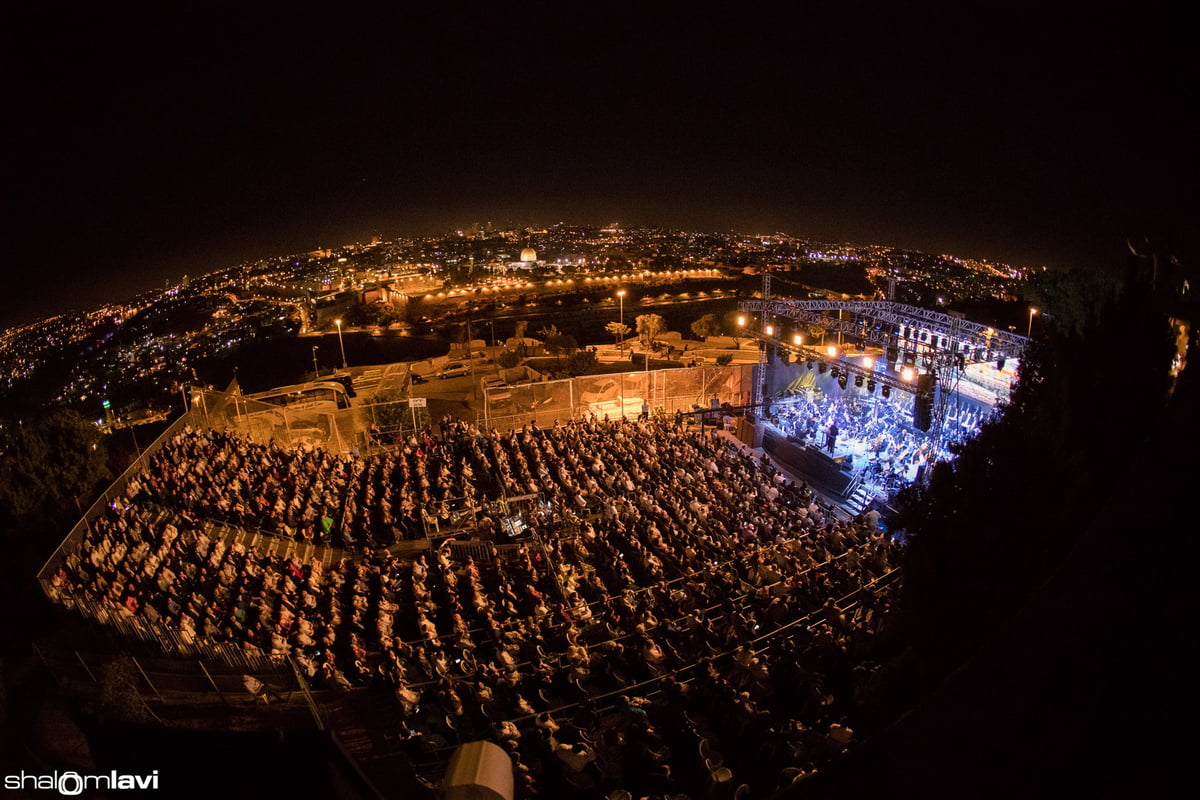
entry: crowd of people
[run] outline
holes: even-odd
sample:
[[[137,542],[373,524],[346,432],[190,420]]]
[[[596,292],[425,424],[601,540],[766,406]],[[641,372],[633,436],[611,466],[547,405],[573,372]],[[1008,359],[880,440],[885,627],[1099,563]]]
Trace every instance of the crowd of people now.
[[[826,393],[813,389],[805,389],[781,399],[772,406],[774,422],[788,435],[833,453],[840,442],[842,451],[860,455],[865,463],[855,463],[855,467],[866,471],[871,483],[895,489],[912,482],[922,466],[953,458],[953,445],[976,437],[988,413],[970,404],[962,406],[952,405],[947,408],[940,435],[920,430],[913,425],[911,404],[881,397]]]
[[[186,641],[227,642],[278,659],[291,658],[318,687],[386,692],[398,703],[398,734],[416,762],[428,762],[456,742],[488,737],[504,746],[513,758],[521,798],[630,790],[635,796],[708,796],[744,784],[757,798],[806,775],[853,739],[847,721],[889,597],[896,547],[867,514],[848,520],[769,464],[716,434],[705,435],[670,420],[592,420],[486,433],[454,420],[410,438],[394,452],[369,458],[251,443],[231,434],[187,429],[160,449],[58,567],[53,592],[87,597],[122,615],[168,626]],[[417,533],[404,525],[422,511],[467,496],[481,510],[476,534],[495,541],[498,497],[537,494],[541,511],[528,515],[527,540],[466,555],[450,540],[411,560],[374,548]],[[281,557],[210,534],[206,518],[216,516],[313,543],[370,546],[323,567],[320,558]]]

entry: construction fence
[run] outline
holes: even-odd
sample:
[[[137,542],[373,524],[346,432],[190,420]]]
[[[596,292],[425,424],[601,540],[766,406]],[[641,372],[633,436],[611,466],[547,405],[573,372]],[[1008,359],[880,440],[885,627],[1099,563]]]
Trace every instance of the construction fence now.
[[[703,365],[685,368],[635,371],[552,380],[542,379],[500,386],[480,384],[472,399],[451,404],[453,415],[483,430],[493,428],[501,431],[519,428],[531,422],[543,427],[574,419],[636,417],[645,412],[668,415],[728,403],[736,407],[750,402],[755,364],[735,364],[726,366]],[[236,432],[258,443],[272,441],[284,447],[318,446],[331,451],[370,453],[439,422],[429,410],[440,400],[436,394],[375,402],[359,400],[347,408],[340,408],[331,400],[308,396],[288,405],[260,401],[229,392],[206,389],[194,393],[193,416],[206,427]]]

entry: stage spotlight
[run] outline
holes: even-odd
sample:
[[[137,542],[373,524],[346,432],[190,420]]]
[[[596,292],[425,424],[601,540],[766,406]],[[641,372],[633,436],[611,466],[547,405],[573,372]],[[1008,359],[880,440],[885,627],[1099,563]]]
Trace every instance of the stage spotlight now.
[[[870,357],[864,358],[862,363],[865,368],[869,369],[873,368],[874,364],[874,359]]]
[[[843,373],[838,375],[837,380],[838,384],[841,389],[845,389],[847,385],[847,375]]]
[[[916,373],[912,368],[906,367],[901,370],[901,379],[907,382],[911,382],[914,378]]]
[[[862,387],[864,384],[864,379],[862,375],[857,375],[854,382],[856,387]]]
[[[866,384],[866,388],[868,393],[874,393],[876,386],[875,380],[868,380]]]
[[[1006,362],[1005,357],[1001,356],[998,360],[996,366],[997,370],[1004,370]]]
[[[812,360],[808,360],[807,363],[807,369],[811,371],[814,367],[814,363]]]
[[[827,370],[827,365],[822,361],[818,366],[818,372],[823,375]]]
[[[839,377],[840,372],[838,368],[835,367],[830,370],[830,377],[835,379]]]
[[[889,385],[886,384],[882,386],[881,393],[883,398],[889,398],[891,393]]]

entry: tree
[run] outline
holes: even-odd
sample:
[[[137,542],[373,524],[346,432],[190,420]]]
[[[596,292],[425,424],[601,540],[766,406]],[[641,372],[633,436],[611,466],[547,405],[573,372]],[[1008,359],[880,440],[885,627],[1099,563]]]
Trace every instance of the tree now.
[[[129,722],[145,722],[148,718],[147,708],[139,690],[140,674],[132,658],[121,654],[103,668],[100,685],[100,694],[96,708],[105,719]]]
[[[1075,333],[1065,327],[1052,329],[1030,342],[1021,363],[1020,380],[1000,418],[985,425],[978,437],[962,447],[954,464],[938,464],[926,486],[914,486],[901,494],[895,526],[911,533],[906,555],[903,604],[913,643],[923,652],[951,662],[962,659],[992,631],[1019,612],[1077,549],[1078,537],[1113,513],[1104,504],[1124,502],[1113,490],[1137,479],[1153,460],[1145,447],[1166,408],[1174,348],[1166,318],[1140,288],[1132,285]],[[1113,364],[1121,365],[1122,390],[1118,402],[1106,401],[1105,392],[1112,393]]]
[[[1081,332],[1087,323],[1096,318],[1104,303],[1112,298],[1117,288],[1115,278],[1102,271],[1084,271],[1077,268],[1066,272],[1055,271],[1034,272],[1029,287],[1033,306],[1040,310],[1043,319],[1048,318],[1055,320],[1056,324],[1074,332]]]
[[[567,360],[566,369],[571,376],[575,376],[589,374],[595,370],[598,360],[595,352],[589,348],[582,350],[578,350],[571,354]]]
[[[733,353],[722,353],[717,356],[715,362],[719,366],[727,366],[732,363]]]
[[[516,351],[510,350],[504,350],[497,358],[497,363],[501,368],[510,369],[519,365],[521,361],[521,357]]]
[[[556,357],[556,362],[561,363],[561,355],[572,353],[578,349],[577,340],[572,335],[562,333],[552,324],[540,330],[544,345],[548,353]]]
[[[656,341],[657,337],[666,332],[667,328],[666,322],[661,315],[655,314],[646,314],[637,316],[636,321],[636,329],[643,342],[643,347],[652,347]]]
[[[723,326],[718,316],[714,313],[707,313],[691,323],[690,328],[693,334],[703,340],[707,340],[708,337],[721,335],[723,331]]]
[[[631,328],[627,325],[618,321],[607,323],[605,329],[609,334],[614,336],[615,341],[619,348],[623,350],[625,337],[631,332]]]
[[[43,532],[49,534],[66,532],[58,529],[78,515],[79,499],[90,501],[101,481],[111,476],[106,464],[107,452],[102,435],[96,427],[74,411],[57,408],[38,417],[4,424],[6,435],[0,449],[0,523],[8,533]]]
[[[375,426],[382,432],[389,433],[400,430],[404,427],[405,423],[411,419],[409,408],[408,398],[401,392],[389,392],[376,397],[375,401],[371,408]]]

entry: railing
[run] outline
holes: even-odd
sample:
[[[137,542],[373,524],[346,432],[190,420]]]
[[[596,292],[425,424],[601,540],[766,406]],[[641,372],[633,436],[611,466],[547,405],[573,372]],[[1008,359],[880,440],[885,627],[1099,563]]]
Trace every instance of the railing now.
[[[84,514],[49,557],[37,575],[45,593],[52,599],[58,599],[51,584],[52,578],[66,554],[74,550],[80,543],[90,524],[101,516],[108,505],[117,497],[122,495],[132,477],[145,471],[150,457],[157,453],[168,440],[194,421],[191,411],[182,415],[162,432],[139,456],[103,493]]]

